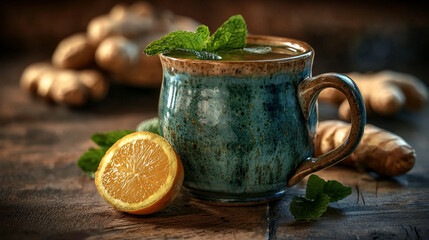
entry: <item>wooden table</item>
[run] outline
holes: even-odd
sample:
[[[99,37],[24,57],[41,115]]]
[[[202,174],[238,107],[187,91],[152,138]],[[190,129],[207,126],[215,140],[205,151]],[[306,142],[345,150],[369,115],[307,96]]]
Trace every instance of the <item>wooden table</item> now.
[[[393,178],[380,178],[368,173],[362,173],[339,167],[333,167],[317,173],[324,179],[334,179],[353,187],[352,195],[337,203],[331,204],[326,213],[317,221],[295,222],[288,209],[292,196],[305,193],[305,181],[289,189],[289,194],[281,200],[262,205],[249,207],[230,207],[210,206],[195,202],[182,195],[168,208],[149,216],[135,216],[118,212],[108,205],[98,194],[94,182],[79,170],[75,162],[81,154],[93,145],[89,139],[93,132],[102,132],[119,129],[134,129],[139,122],[156,115],[159,90],[125,88],[121,87],[113,88],[104,102],[77,110],[46,104],[42,101],[34,99],[18,88],[18,80],[23,68],[35,59],[29,57],[13,59],[0,65],[0,239],[77,239],[118,238],[122,239],[139,238],[155,239],[166,238],[219,239],[377,239],[429,239],[429,129],[427,123],[429,119],[429,107],[420,113],[403,113],[392,119],[370,118],[369,122],[398,134],[408,141],[416,149],[418,156],[415,168],[406,175]],[[335,109],[322,105],[320,109],[320,119],[331,119],[336,117]]]

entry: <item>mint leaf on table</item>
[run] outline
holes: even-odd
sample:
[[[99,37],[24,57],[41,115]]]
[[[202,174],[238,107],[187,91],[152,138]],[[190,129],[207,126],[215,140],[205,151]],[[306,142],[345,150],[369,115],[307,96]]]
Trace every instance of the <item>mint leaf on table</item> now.
[[[100,162],[109,148],[120,139],[125,136],[134,132],[136,132],[132,130],[117,130],[112,132],[100,133],[96,133],[91,136],[91,140],[99,146],[98,148],[91,148],[81,156],[78,160],[77,164],[81,170],[85,172],[89,177],[94,178]],[[143,121],[137,127],[137,131],[145,131],[154,133],[160,135],[159,120],[160,118],[156,117],[151,119]]]
[[[136,130],[139,131],[144,131],[151,132],[156,134],[161,135],[160,130],[159,122],[159,118],[157,117],[150,119],[142,122],[138,125]]]
[[[94,178],[96,172],[98,168],[98,166],[101,160],[107,151],[109,149],[105,147],[101,147],[99,148],[91,148],[81,156],[78,160],[77,164],[81,169],[81,170],[85,172],[89,177]]]
[[[129,134],[135,132],[132,130],[116,130],[118,131],[114,131],[105,133],[96,133],[91,136],[91,140],[99,146],[102,147],[106,147],[110,148],[114,143],[123,137]]]
[[[329,180],[325,185],[323,189],[323,192],[327,194],[330,198],[330,202],[336,202],[343,199],[352,193],[352,188],[350,187],[345,186],[337,181]]]
[[[236,49],[243,49],[246,44],[247,30],[247,26],[244,19],[241,15],[236,15],[229,18],[222,26],[218,28],[216,32],[212,35],[207,43],[207,51],[212,52],[226,51]]]
[[[292,201],[290,205],[290,211],[296,220],[313,220],[319,218],[326,211],[329,204],[329,197],[327,194],[321,193],[316,196],[315,200],[311,200],[304,197],[296,197],[298,196],[293,197]]]
[[[247,26],[242,15],[236,15],[231,17],[210,37],[210,32],[208,26],[202,25],[197,28],[195,33],[186,31],[178,31],[172,32],[164,36],[160,40],[156,40],[152,42],[145,48],[144,53],[151,56],[163,53],[168,53],[172,51],[184,51],[195,55],[198,59],[207,60],[218,60],[222,58],[216,53],[223,51],[227,51],[237,49],[242,49],[246,46],[247,30]]]
[[[131,130],[118,130],[114,131],[105,133],[96,133],[91,136],[91,140],[99,146],[98,148],[91,148],[81,156],[78,160],[77,164],[81,170],[85,172],[89,177],[94,178],[100,162],[103,157],[109,148],[120,139],[125,136],[135,131]]]
[[[335,202],[339,200],[343,199],[352,193],[352,189],[334,180],[325,181],[316,175],[313,174],[308,178],[306,192],[306,197],[297,196],[293,197],[292,201],[290,205],[290,211],[296,220],[314,220],[320,217],[326,210],[330,202]]]
[[[306,196],[304,196],[308,199],[314,200],[317,196],[319,193],[323,193],[324,187],[326,183],[327,182],[316,175],[313,174],[308,178],[306,192]]]

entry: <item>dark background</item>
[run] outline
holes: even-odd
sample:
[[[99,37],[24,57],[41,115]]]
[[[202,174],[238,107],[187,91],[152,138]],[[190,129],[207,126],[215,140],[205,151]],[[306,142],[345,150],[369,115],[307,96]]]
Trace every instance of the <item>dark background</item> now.
[[[325,72],[376,71],[388,69],[415,74],[428,84],[429,68],[428,46],[429,38],[429,9],[423,1],[315,1],[241,0],[237,1],[225,0],[210,1],[192,0],[160,0],[151,2],[157,9],[169,9],[177,14],[191,17],[209,26],[212,31],[230,16],[239,13],[243,15],[248,25],[249,32],[255,34],[272,35],[295,38],[308,42],[316,51],[313,74]],[[88,23],[93,17],[106,13],[117,3],[132,3],[136,1],[92,0],[65,0],[61,1],[41,0],[18,0],[14,1],[0,1],[1,62],[23,55],[32,55],[35,61],[49,58],[57,43],[63,38],[77,32],[85,31]]]

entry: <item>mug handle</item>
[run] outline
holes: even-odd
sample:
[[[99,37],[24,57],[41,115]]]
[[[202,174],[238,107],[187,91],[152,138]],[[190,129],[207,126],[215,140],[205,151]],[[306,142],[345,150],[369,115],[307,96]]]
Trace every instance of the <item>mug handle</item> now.
[[[363,100],[360,92],[356,84],[347,76],[335,73],[326,73],[317,76],[304,79],[298,86],[298,98],[302,112],[306,120],[308,120],[312,111],[316,105],[316,101],[319,94],[323,89],[332,87],[342,92],[346,97],[350,105],[351,119],[351,130],[345,142],[337,148],[319,157],[311,157],[302,163],[293,176],[288,180],[288,186],[292,186],[298,183],[304,177],[309,174],[336,164],[352,153],[355,149],[361,140],[366,122],[366,114]]]

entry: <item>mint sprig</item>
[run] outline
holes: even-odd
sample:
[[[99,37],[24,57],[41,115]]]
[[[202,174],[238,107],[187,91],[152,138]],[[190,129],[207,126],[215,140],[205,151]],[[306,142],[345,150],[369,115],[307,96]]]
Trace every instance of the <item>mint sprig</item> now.
[[[338,182],[333,180],[328,180],[324,186],[323,191],[325,193],[329,196],[330,200],[330,202],[336,202],[343,199],[352,193],[352,189],[349,187],[347,187]]]
[[[81,156],[78,160],[77,164],[81,170],[85,172],[89,177],[94,178],[95,173],[101,160],[109,148],[117,141],[123,137],[133,132],[133,130],[119,130],[106,133],[96,133],[91,136],[91,140],[98,145],[98,148],[91,148]]]
[[[172,32],[164,36],[159,40],[155,40],[146,47],[144,51],[147,55],[156,55],[160,53],[166,53],[173,50],[184,49],[188,49],[198,51],[202,51],[204,48],[204,40],[200,36],[195,33],[186,31],[180,31]]]
[[[219,55],[205,51],[199,51],[188,49],[176,49],[179,51],[187,52],[192,54],[196,56],[198,59],[203,60],[218,60],[222,59]]]
[[[307,184],[306,193],[306,197],[298,196],[293,197],[292,201],[289,208],[290,212],[294,216],[296,220],[314,220],[320,217],[326,211],[328,206],[330,202],[335,202],[345,198],[352,193],[352,189],[334,180],[330,180],[327,182],[316,175],[312,174],[309,178]]]
[[[96,133],[91,136],[91,140],[99,146],[102,147],[107,147],[109,148],[121,138],[129,134],[135,132],[132,130],[118,130],[114,131],[105,133]]]
[[[317,195],[315,199],[311,200],[305,197],[297,196],[293,197],[292,201],[290,205],[290,211],[296,220],[313,220],[319,218],[326,211],[329,204],[329,195],[321,193]]]
[[[310,176],[307,182],[306,195],[305,197],[308,199],[312,200],[316,199],[317,195],[321,194],[319,193],[324,193],[324,187],[326,183],[327,182],[316,175],[315,176],[314,174]]]
[[[136,132],[132,130],[119,130],[110,132],[102,133],[96,133],[91,136],[91,140],[99,146],[96,148],[91,148],[87,151],[78,159],[77,164],[82,171],[86,173],[89,177],[94,178],[100,162],[103,157],[109,148],[120,139],[125,136],[134,132]],[[137,126],[137,131],[145,131],[154,133],[160,135],[159,124],[159,120],[157,117],[142,122]]]
[[[172,51],[184,51],[195,55],[198,59],[207,60],[211,60],[222,59],[218,54],[220,52],[244,48],[246,44],[247,30],[247,26],[244,19],[241,15],[236,15],[231,17],[217,29],[215,33],[210,38],[210,32],[208,26],[202,25],[197,28],[195,33],[186,31],[178,31],[172,32],[164,36],[160,39],[152,42],[145,48],[144,53],[148,55],[156,55],[162,53],[168,53]]]
[[[216,31],[210,38],[207,44],[206,51],[215,53],[221,51],[227,51],[235,49],[241,49],[245,47],[247,34],[247,26],[244,19],[241,15],[235,15],[230,18],[216,30]]]
[[[109,149],[104,147],[100,147],[98,148],[91,148],[81,156],[78,160],[77,164],[81,170],[85,172],[89,177],[93,178],[95,177],[95,173],[101,160],[107,151]]]
[[[202,39],[205,47],[205,45],[206,45],[210,37],[210,33],[209,29],[206,25],[203,25],[199,26],[196,30],[196,35]]]

